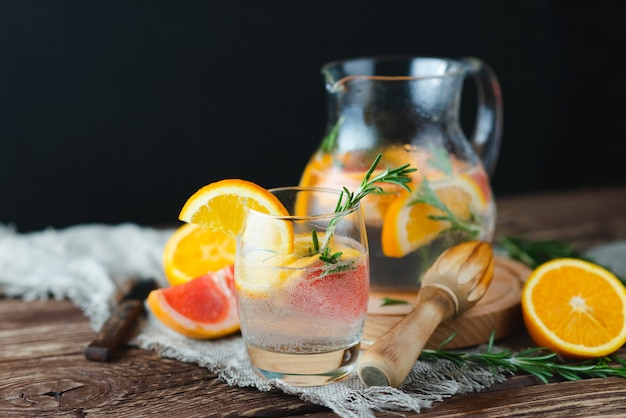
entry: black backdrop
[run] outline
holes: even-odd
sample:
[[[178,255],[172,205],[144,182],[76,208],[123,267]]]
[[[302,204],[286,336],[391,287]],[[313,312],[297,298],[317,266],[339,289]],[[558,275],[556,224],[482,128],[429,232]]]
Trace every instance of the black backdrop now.
[[[227,177],[247,178],[267,187],[296,183],[307,160],[320,141],[326,118],[326,106],[320,66],[333,59],[385,54],[437,55],[450,57],[475,56],[488,62],[500,78],[504,100],[504,134],[500,158],[492,182],[496,195],[625,184],[626,177],[621,150],[626,139],[624,119],[626,93],[624,7],[621,2],[580,4],[566,1],[392,1],[388,2],[166,1],[72,1],[0,0],[0,223],[11,224],[24,231],[88,222],[157,224],[174,222],[186,198],[204,184]]]

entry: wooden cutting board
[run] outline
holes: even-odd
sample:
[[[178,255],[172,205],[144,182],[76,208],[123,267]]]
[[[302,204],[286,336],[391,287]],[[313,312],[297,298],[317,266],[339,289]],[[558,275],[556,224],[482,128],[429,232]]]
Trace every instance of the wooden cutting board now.
[[[532,271],[522,263],[496,255],[493,279],[485,295],[476,305],[461,315],[440,324],[426,344],[426,348],[435,349],[456,331],[456,337],[442,348],[448,349],[472,346],[488,342],[490,335],[494,330],[496,339],[511,335],[520,329],[523,325],[521,310],[521,296],[523,283]],[[371,344],[412,310],[417,299],[417,292],[411,293],[380,293],[371,291],[362,344],[362,349],[367,349]],[[407,301],[408,304],[381,306],[383,297]]]

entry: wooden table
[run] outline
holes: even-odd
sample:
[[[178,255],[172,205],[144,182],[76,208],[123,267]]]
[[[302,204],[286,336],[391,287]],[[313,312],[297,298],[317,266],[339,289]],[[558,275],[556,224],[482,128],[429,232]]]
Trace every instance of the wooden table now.
[[[20,300],[0,299],[0,417],[94,416],[134,417],[147,415],[170,416],[260,416],[269,417],[288,416],[331,417],[337,415],[326,408],[305,402],[279,391],[267,393],[251,388],[231,387],[217,380],[215,375],[198,366],[161,358],[152,352],[129,348],[123,349],[120,357],[109,363],[90,362],[84,358],[83,349],[95,335],[81,311],[67,301],[24,302]],[[570,243],[580,250],[599,244],[626,238],[626,186],[596,190],[584,190],[498,198],[498,221],[496,235],[523,236],[533,239],[557,239]],[[626,415],[626,380],[619,378],[599,378],[573,382],[566,381],[543,384],[531,377],[521,375],[512,377],[480,393],[452,397],[419,413],[406,415],[423,417],[474,415],[483,416],[593,416],[609,414]],[[527,335],[521,334],[497,343],[522,348],[531,345]],[[626,347],[618,352],[626,359]]]

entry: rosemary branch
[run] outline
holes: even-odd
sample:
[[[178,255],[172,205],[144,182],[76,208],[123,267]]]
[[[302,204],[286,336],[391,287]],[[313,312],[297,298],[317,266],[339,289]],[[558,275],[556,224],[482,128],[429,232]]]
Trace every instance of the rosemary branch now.
[[[569,244],[555,240],[531,240],[521,237],[503,236],[499,239],[498,243],[502,250],[511,258],[519,261],[533,269],[543,263],[556,258],[568,257],[581,259],[601,265],[608,270],[612,269],[586,256]],[[626,286],[626,277],[623,277],[613,272],[620,281]]]
[[[443,342],[436,350],[424,349],[420,356],[421,360],[445,359],[452,362],[458,366],[471,362],[486,365],[496,370],[503,370],[515,374],[529,374],[534,376],[544,383],[548,383],[550,378],[557,376],[567,380],[580,380],[586,378],[615,376],[626,378],[626,360],[616,355],[588,360],[577,364],[571,364],[557,362],[557,354],[546,348],[531,348],[516,352],[506,349],[497,352],[493,351],[494,335],[492,331],[486,352],[482,353],[468,353],[446,350],[441,348],[455,337],[456,333]],[[609,363],[617,363],[614,367]]]
[[[410,204],[424,203],[438,209],[444,213],[443,215],[428,215],[429,218],[436,221],[447,221],[451,224],[445,231],[441,231],[441,233],[452,231],[460,231],[468,234],[469,239],[475,239],[480,233],[482,226],[479,217],[472,213],[469,220],[463,220],[450,210],[446,204],[439,198],[430,185],[428,180],[425,177],[422,181],[421,190],[415,194],[415,198],[411,200]]]
[[[408,184],[412,179],[407,175],[418,170],[415,168],[411,168],[409,164],[405,164],[399,167],[392,169],[387,169],[372,178],[372,176],[383,154],[379,153],[375,159],[367,172],[358,188],[353,192],[344,186],[341,192],[334,212],[338,214],[329,223],[324,241],[320,249],[321,254],[329,260],[334,259],[329,254],[328,245],[333,235],[336,224],[345,216],[345,212],[355,207],[358,202],[371,193],[375,192],[382,193],[384,189],[379,185],[382,183],[395,184],[410,192],[411,190]]]

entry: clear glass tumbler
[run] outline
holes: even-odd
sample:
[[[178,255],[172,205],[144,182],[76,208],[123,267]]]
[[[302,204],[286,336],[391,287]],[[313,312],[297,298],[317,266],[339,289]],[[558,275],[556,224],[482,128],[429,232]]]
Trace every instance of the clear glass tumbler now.
[[[340,191],[306,187],[284,187],[270,190],[283,204],[289,212],[289,216],[273,216],[250,209],[246,213],[243,231],[238,240],[235,265],[235,279],[242,335],[255,373],[267,379],[278,379],[294,386],[317,386],[344,379],[355,369],[367,310],[369,285],[369,262],[367,238],[363,215],[359,204],[345,211],[335,212],[338,200],[347,198]]]

